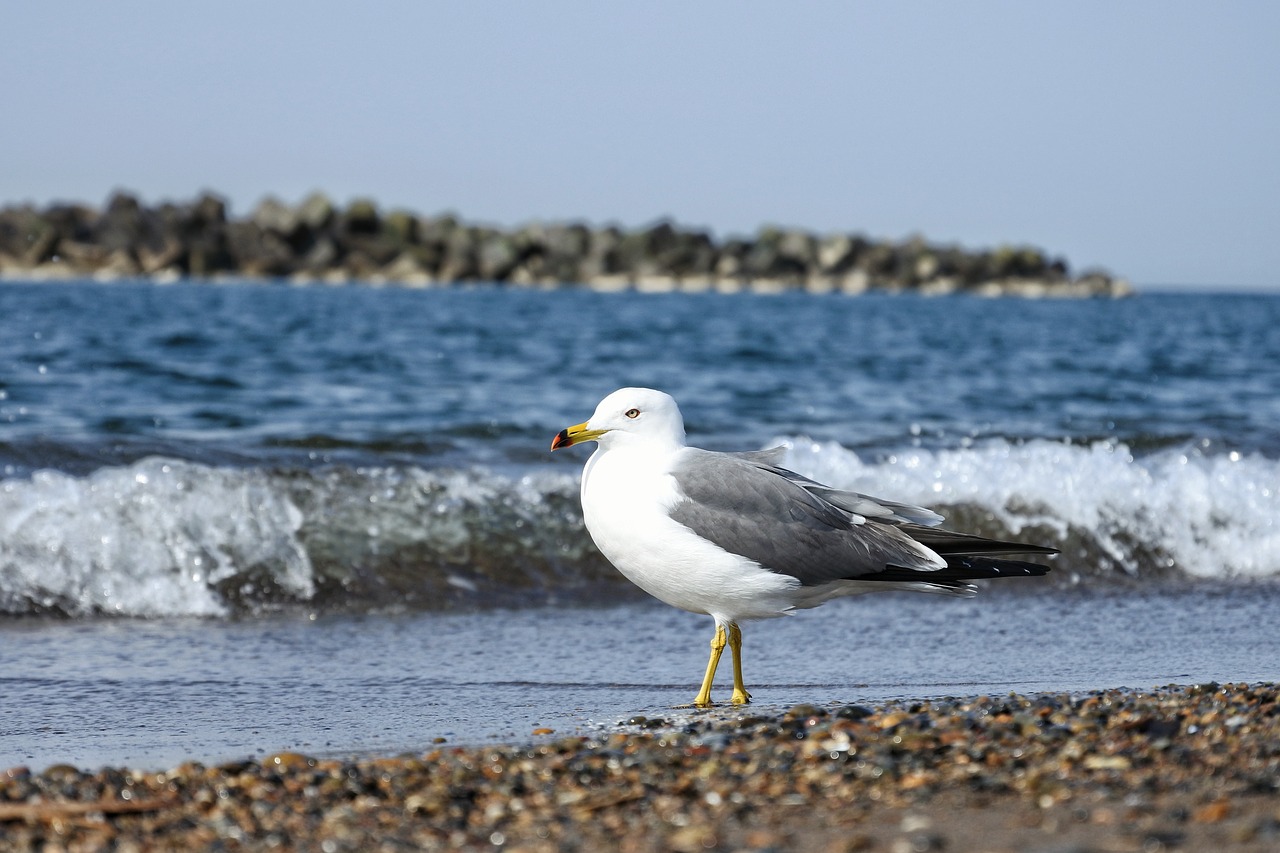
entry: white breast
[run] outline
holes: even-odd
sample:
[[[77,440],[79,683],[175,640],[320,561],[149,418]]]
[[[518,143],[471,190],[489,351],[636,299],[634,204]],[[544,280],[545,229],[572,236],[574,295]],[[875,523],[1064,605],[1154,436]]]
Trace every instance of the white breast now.
[[[681,609],[734,621],[782,615],[794,605],[793,596],[799,585],[796,580],[765,569],[753,561],[728,552],[669,518],[669,511],[684,499],[669,471],[670,455],[655,455],[638,448],[614,448],[608,451],[597,450],[587,463],[582,480],[582,502],[586,526],[601,553],[628,579],[661,601]]]

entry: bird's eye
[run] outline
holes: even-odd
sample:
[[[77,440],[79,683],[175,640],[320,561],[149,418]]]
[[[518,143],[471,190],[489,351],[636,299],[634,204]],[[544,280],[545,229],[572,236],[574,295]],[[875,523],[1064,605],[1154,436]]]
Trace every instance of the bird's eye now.
[[[637,418],[640,414],[639,409],[635,408],[631,408],[625,412],[625,416],[629,419],[633,419]]]

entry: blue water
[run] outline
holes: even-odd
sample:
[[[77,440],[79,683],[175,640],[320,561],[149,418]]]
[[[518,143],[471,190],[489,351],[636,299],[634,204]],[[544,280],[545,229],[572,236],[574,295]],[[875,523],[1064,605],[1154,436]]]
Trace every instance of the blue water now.
[[[965,438],[1116,440],[1141,449],[1200,440],[1280,457],[1280,297],[1168,295],[1117,301],[1043,301],[948,298],[597,294],[486,289],[418,291],[267,286],[5,285],[0,288],[0,419],[4,427],[0,461],[19,475],[44,466],[78,471],[156,451],[200,461],[297,461],[296,448],[367,451],[361,461],[543,464],[546,432],[590,410],[602,395],[627,383],[661,387],[680,399],[691,434],[711,446],[755,446],[775,435],[804,435],[874,452],[919,443],[952,447]]]
[[[5,284],[0,291],[0,721],[0,762],[164,763],[183,755],[205,759],[289,747],[328,752],[421,747],[426,735],[462,740],[525,736],[534,725],[579,726],[680,702],[700,671],[707,638],[701,620],[647,603],[599,558],[581,526],[576,481],[587,451],[547,451],[554,432],[588,417],[600,397],[623,384],[659,386],[680,400],[691,442],[720,450],[787,446],[789,467],[830,484],[941,509],[958,528],[1055,544],[1063,550],[1050,577],[1030,592],[981,595],[973,605],[922,599],[844,602],[757,629],[773,635],[761,694],[778,703],[981,688],[1086,688],[1208,677],[1224,680],[1280,677],[1265,613],[1280,574],[1280,296],[1147,295],[1124,301],[1039,301],[948,298],[596,294],[475,288],[421,291],[269,285]],[[1047,655],[954,656],[946,665],[916,649],[897,678],[886,674],[883,644],[871,643],[866,660],[808,653],[841,624],[858,625],[870,609],[898,645],[927,645],[947,616],[912,627],[919,614],[964,612],[974,636],[1006,636],[1023,648],[1038,619],[1057,620],[1053,656],[1077,664],[1047,668]],[[1165,654],[1106,662],[1079,638],[1093,630],[1108,648],[1148,648],[1156,635]],[[1143,606],[1109,622],[1088,614],[1132,599]],[[490,649],[477,644],[515,625],[538,626]],[[250,707],[258,729],[240,726],[237,707]]]

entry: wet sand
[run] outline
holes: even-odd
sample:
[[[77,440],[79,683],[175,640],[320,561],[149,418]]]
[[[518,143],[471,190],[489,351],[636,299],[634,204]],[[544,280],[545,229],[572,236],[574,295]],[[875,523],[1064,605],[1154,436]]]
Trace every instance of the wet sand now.
[[[8,850],[388,850],[409,849],[624,850],[1011,851],[1280,850],[1280,684],[1172,686],[1156,690],[998,696],[861,705],[797,706],[782,714],[756,714],[749,708],[722,708],[633,721],[595,736],[558,739],[551,732],[520,746],[459,748],[443,745],[413,756],[337,760],[287,753],[210,768],[191,762],[161,773],[111,769],[87,773],[68,766],[0,770],[0,848]]]

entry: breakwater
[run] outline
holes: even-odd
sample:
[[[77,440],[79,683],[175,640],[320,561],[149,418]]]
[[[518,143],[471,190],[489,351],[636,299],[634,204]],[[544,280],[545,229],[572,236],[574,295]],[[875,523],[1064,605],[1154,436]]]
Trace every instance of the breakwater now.
[[[1100,270],[1074,274],[1066,261],[1034,247],[1008,246],[983,251],[931,243],[920,237],[891,241],[844,233],[821,235],[797,229],[766,227],[749,237],[716,238],[707,232],[662,221],[636,229],[575,223],[531,224],[509,230],[464,222],[452,214],[426,216],[404,210],[383,211],[371,200],[356,200],[342,208],[319,192],[292,206],[268,196],[245,218],[229,217],[226,200],[208,192],[193,201],[147,205],[120,191],[100,209],[81,204],[22,205],[0,208],[0,278],[34,278],[279,279],[297,282],[397,284],[416,287],[465,282],[489,282],[528,287],[585,286],[600,290],[810,292],[914,291],[929,294],[965,292],[983,295],[1060,296],[1123,296],[1131,292],[1127,282]]]

